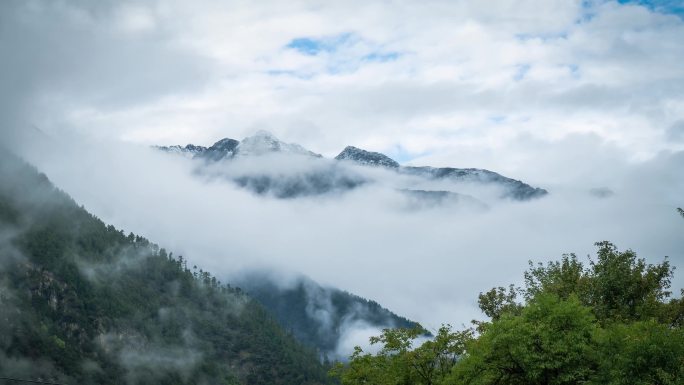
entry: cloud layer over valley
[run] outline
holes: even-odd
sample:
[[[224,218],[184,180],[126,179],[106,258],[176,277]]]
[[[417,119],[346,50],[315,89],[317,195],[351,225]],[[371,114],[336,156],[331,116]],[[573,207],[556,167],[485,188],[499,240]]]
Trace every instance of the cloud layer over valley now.
[[[0,5],[0,136],[1,144],[19,153],[93,214],[118,227],[144,236],[222,278],[257,268],[304,274],[315,280],[376,301],[400,315],[434,329],[442,323],[461,324],[482,316],[475,305],[478,292],[519,281],[529,259],[542,262],[572,251],[581,256],[593,253],[593,242],[609,240],[655,263],[667,255],[678,269],[673,287],[684,288],[684,222],[674,209],[684,205],[684,13],[666,1],[530,0],[391,2],[290,2],[152,1],[9,1]],[[498,198],[500,192],[478,185],[458,186],[442,181],[423,182],[378,168],[363,168],[330,160],[348,145],[386,154],[404,166],[471,167],[487,169],[549,191],[547,196],[524,202]],[[275,155],[215,163],[198,174],[197,162],[154,149],[153,145],[193,144],[207,146],[224,137],[241,139],[263,129],[325,157],[313,161]],[[282,200],[228,183],[246,173],[262,172],[301,179],[312,171],[372,181],[350,191]],[[411,201],[400,189],[419,188],[468,194],[485,203],[486,210],[461,204],[410,208]]]
[[[492,200],[490,210],[466,210],[459,205],[422,210],[406,210],[403,194],[372,184],[346,193],[284,200],[256,195],[222,179],[196,176],[194,162],[146,147],[62,139],[56,140],[35,140],[28,158],[49,175],[51,179],[97,215],[121,228],[142,234],[222,277],[247,269],[264,268],[304,274],[316,280],[375,300],[397,313],[436,328],[441,322],[464,323],[480,315],[474,302],[479,291],[519,280],[528,260],[541,261],[558,257],[563,252],[577,252],[580,256],[592,253],[594,241],[610,240],[623,248],[632,248],[653,263],[668,255],[676,267],[682,264],[684,249],[681,219],[674,210],[684,190],[684,180],[678,177],[684,154],[665,154],[637,165],[624,164],[600,185],[594,184],[596,176],[587,176],[587,183],[556,184],[548,196],[530,201]],[[297,174],[297,166],[285,167],[286,159],[266,158],[257,161],[274,161],[278,168]],[[614,193],[606,197],[591,190],[600,186]],[[680,276],[675,283],[680,288],[684,280]]]

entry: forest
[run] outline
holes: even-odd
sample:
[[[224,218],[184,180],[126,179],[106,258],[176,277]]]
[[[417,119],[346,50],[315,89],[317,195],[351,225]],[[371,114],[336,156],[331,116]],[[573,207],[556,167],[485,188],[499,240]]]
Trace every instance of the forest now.
[[[371,338],[371,343],[380,347],[378,354],[368,353],[357,347],[348,365],[340,364],[330,372],[345,385],[367,384],[482,385],[519,385],[608,384],[671,385],[684,383],[684,301],[682,297],[674,298],[669,290],[674,271],[667,259],[658,264],[648,264],[631,250],[621,251],[612,243],[605,241],[596,244],[596,256],[583,263],[576,255],[570,254],[547,264],[531,264],[525,274],[523,287],[497,287],[479,295],[478,304],[489,321],[474,321],[470,328],[455,330],[449,325],[441,326],[434,339],[419,343],[420,329],[404,329],[386,330],[379,336]]]
[[[8,152],[0,153],[0,260],[0,377],[69,384],[318,384],[332,382],[314,350],[302,346],[288,333],[257,303],[237,288],[224,284],[208,273],[139,236],[124,233],[96,218],[51,184],[47,177]]]

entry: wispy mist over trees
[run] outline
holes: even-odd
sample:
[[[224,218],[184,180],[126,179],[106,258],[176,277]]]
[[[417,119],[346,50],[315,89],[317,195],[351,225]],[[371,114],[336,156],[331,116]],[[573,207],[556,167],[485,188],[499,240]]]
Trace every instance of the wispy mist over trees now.
[[[11,155],[0,152],[0,251],[0,302],[3,309],[0,321],[0,376],[84,384],[317,384],[329,381],[314,351],[302,347],[289,335],[256,303],[236,288],[221,283],[212,275],[195,267],[189,267],[182,256],[177,257],[143,238],[106,225],[53,186],[45,176]]]

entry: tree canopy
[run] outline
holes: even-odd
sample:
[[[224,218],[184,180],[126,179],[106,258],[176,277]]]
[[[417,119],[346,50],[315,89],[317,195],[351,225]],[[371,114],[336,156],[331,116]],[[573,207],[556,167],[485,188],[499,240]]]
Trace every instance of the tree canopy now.
[[[658,264],[649,264],[630,250],[621,251],[610,242],[598,242],[595,257],[583,263],[573,254],[564,255],[558,260],[543,264],[531,264],[524,276],[524,287],[497,287],[479,295],[478,301],[481,309],[490,321],[474,321],[474,327],[455,332],[447,325],[442,327],[433,339],[420,343],[418,330],[385,330],[381,336],[372,338],[370,343],[381,344],[381,350],[375,355],[357,348],[348,365],[339,365],[332,373],[345,385],[368,384],[468,384],[472,385],[653,384],[667,385],[684,383],[684,334],[682,327],[684,304],[681,298],[671,298],[670,286],[674,271],[667,259]]]

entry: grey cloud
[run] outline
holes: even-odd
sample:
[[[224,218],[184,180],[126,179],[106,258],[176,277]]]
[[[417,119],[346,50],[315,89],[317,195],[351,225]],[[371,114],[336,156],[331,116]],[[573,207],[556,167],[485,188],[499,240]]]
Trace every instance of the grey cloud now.
[[[246,9],[235,3],[195,2],[187,9],[182,2],[144,3],[154,19],[150,28],[128,30],[118,23],[123,8],[141,3],[9,0],[0,3],[0,140],[22,152],[55,182],[96,215],[125,230],[139,233],[223,276],[249,266],[299,271],[325,283],[347,289],[430,327],[444,322],[463,323],[480,316],[474,301],[478,292],[519,279],[528,259],[546,260],[565,252],[592,253],[592,242],[608,239],[655,262],[669,254],[675,266],[683,264],[682,222],[673,209],[682,205],[681,154],[661,152],[682,140],[678,107],[682,100],[682,20],[611,2],[597,4],[593,18],[577,25],[578,2],[525,2],[501,14],[496,6],[448,1],[386,9],[371,4],[353,7],[340,3],[314,9],[297,2]],[[334,200],[282,201],[258,198],[219,179],[195,178],[192,165],[143,147],[87,140],[73,133],[109,131],[109,138],[120,139],[134,129],[140,142],[167,139],[181,129],[183,143],[218,133],[243,133],[254,125],[290,135],[284,138],[331,156],[351,144],[378,151],[400,144],[416,153],[429,152],[416,164],[483,167],[550,189],[549,198],[523,204],[501,203],[484,212],[460,212],[456,210],[402,210],[398,193],[370,186]],[[394,51],[407,53],[394,62],[371,64],[343,76],[315,76],[307,80],[262,75],[273,62],[292,68],[325,68],[320,62],[302,61],[281,49],[293,36],[336,35],[349,29]],[[568,29],[559,39],[516,39],[516,34],[559,34],[559,29]],[[523,81],[513,84],[514,67],[521,62],[531,64]],[[587,192],[594,188],[608,188],[616,193],[609,199],[597,199]],[[506,122],[490,122],[490,117],[508,115]],[[577,74],[568,73],[569,64],[577,66]]]
[[[169,36],[163,29],[150,33],[131,34],[118,30],[113,23],[117,11],[127,3],[116,2],[93,2],[7,1],[0,6],[0,51],[4,52],[0,82],[4,86],[1,96],[3,130],[24,130],[32,124],[45,121],[60,121],[71,109],[93,108],[102,113],[152,102],[167,95],[199,90],[203,86],[211,67],[211,63],[186,50],[180,49],[169,40]]]
[[[666,131],[666,136],[668,140],[676,142],[684,142],[684,120],[679,120],[672,124]]]
[[[563,252],[591,253],[593,242],[607,239],[624,248],[632,248],[653,263],[668,254],[675,266],[681,265],[684,257],[680,219],[673,211],[684,191],[683,183],[676,179],[682,153],[664,154],[637,167],[617,159],[603,168],[582,167],[582,174],[557,175],[550,195],[543,199],[525,203],[499,202],[487,212],[450,210],[402,211],[398,194],[370,187],[332,199],[277,200],[260,198],[220,180],[207,181],[192,175],[193,166],[187,159],[132,146],[109,145],[105,148],[89,142],[70,140],[40,148],[29,157],[60,186],[100,217],[116,226],[141,234],[187,257],[190,261],[222,276],[248,268],[267,268],[301,272],[317,280],[374,300],[400,314],[430,327],[438,326],[441,322],[464,323],[479,316],[474,300],[480,290],[518,280],[529,259],[544,260],[556,258]],[[597,199],[586,191],[597,186],[607,186],[617,193],[610,199]],[[566,148],[568,157],[572,154],[573,143]],[[679,276],[675,284],[681,288],[683,281]],[[550,160],[555,150],[549,147]]]

